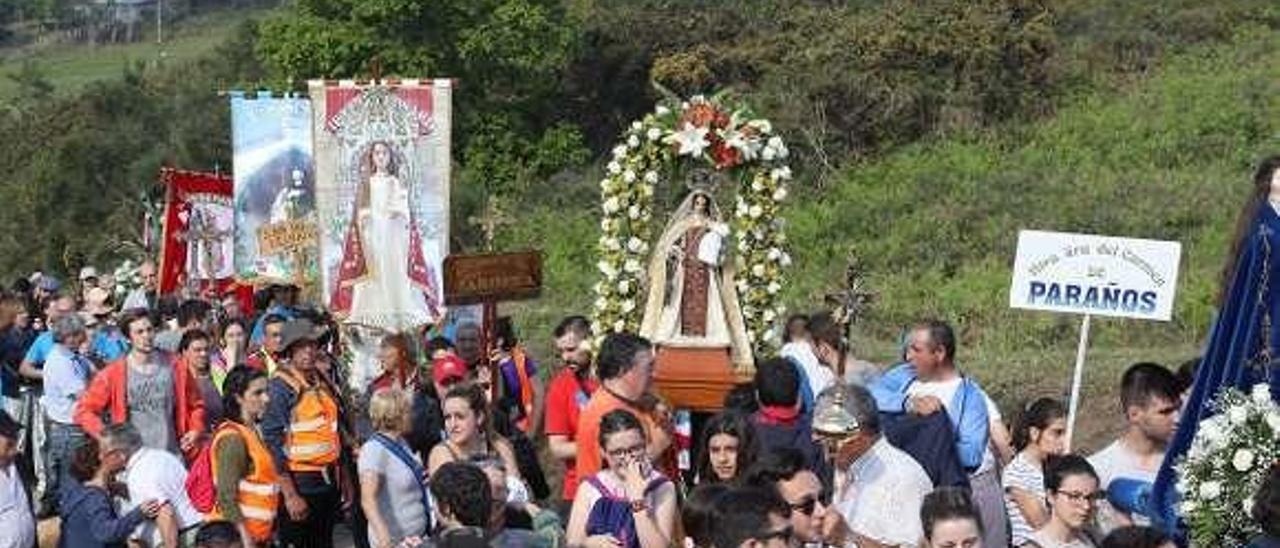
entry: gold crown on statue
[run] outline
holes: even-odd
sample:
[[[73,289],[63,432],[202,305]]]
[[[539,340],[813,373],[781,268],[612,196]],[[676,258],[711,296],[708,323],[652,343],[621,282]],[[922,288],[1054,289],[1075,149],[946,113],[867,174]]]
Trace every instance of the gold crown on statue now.
[[[695,168],[686,179],[685,184],[690,192],[699,192],[714,195],[719,186],[724,182],[723,175],[706,168]]]

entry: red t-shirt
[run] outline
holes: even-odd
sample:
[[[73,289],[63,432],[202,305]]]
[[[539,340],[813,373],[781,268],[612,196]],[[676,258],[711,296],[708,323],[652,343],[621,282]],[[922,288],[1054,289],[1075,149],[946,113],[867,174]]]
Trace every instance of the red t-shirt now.
[[[544,430],[546,435],[563,435],[575,442],[580,412],[585,407],[596,388],[595,382],[589,379],[580,380],[570,368],[564,367],[551,381],[546,393]],[[563,488],[563,499],[573,501],[579,481],[576,472],[576,463],[574,459],[568,459],[565,463],[565,470]]]

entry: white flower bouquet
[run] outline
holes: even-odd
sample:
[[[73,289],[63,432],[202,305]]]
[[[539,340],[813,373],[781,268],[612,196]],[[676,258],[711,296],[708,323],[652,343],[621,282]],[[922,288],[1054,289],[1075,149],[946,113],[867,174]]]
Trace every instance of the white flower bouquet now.
[[[1177,467],[1178,479],[1177,488],[1181,496],[1180,512],[1189,529],[1192,546],[1241,546],[1261,531],[1251,518],[1254,495],[1271,467],[1280,457],[1280,407],[1271,399],[1268,383],[1256,384],[1248,395],[1234,389],[1223,390],[1213,405],[1217,413],[1201,422],[1187,454]]]

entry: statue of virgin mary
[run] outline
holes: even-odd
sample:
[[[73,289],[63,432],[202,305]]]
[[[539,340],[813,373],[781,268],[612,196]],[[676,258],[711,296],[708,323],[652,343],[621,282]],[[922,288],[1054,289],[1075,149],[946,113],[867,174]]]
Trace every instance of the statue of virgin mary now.
[[[729,233],[728,225],[723,222],[711,194],[704,189],[694,188],[671,217],[653,249],[647,273],[648,293],[640,333],[658,346],[693,348],[727,348],[734,368],[749,369],[752,365],[752,355],[738,301],[733,265],[725,259],[724,242]]]
[[[439,294],[434,287],[434,277],[423,256],[421,236],[410,203],[408,186],[400,176],[395,155],[389,144],[379,141],[370,145],[362,161],[361,176],[351,222],[348,227],[337,285],[331,299],[331,309],[345,316],[345,322],[396,331],[414,328],[438,319]]]

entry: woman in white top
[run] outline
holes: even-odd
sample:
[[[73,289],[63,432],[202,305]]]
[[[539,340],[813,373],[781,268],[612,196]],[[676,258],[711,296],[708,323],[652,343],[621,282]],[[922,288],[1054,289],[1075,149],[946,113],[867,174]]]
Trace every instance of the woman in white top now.
[[[408,394],[399,388],[383,388],[374,393],[369,402],[369,415],[375,432],[360,450],[358,462],[362,508],[368,521],[368,537],[373,548],[388,548],[404,542],[425,539],[430,532],[425,470],[415,454],[403,439],[403,434],[410,429],[410,402]]]
[[[1013,445],[1018,452],[1004,471],[1002,482],[1011,529],[1011,545],[1018,546],[1025,544],[1033,531],[1045,525],[1050,515],[1045,503],[1044,462],[1049,457],[1063,454],[1067,411],[1063,404],[1051,398],[1040,398],[1027,407],[1019,418],[1013,437]]]
[[[1033,533],[1026,545],[1038,548],[1092,548],[1096,546],[1090,531],[1097,503],[1105,494],[1100,490],[1098,476],[1086,459],[1077,455],[1069,454],[1047,460],[1045,472],[1045,484],[1050,515],[1045,525]]]

